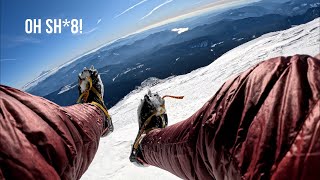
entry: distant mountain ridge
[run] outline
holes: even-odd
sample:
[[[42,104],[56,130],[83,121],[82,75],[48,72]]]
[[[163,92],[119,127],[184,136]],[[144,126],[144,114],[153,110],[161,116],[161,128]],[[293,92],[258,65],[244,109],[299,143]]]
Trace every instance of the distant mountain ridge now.
[[[143,38],[135,36],[125,39],[117,41],[90,54],[86,55],[79,59],[52,71],[50,75],[36,85],[26,90],[34,94],[43,96],[61,105],[70,105],[74,103],[78,95],[75,86],[77,79],[77,75],[85,66],[88,67],[92,64],[98,68],[106,89],[105,100],[110,108],[132,90],[138,86],[146,79],[150,77],[156,77],[161,79],[176,75],[184,74],[198,68],[209,64],[224,53],[233,48],[269,32],[287,29],[294,25],[302,24],[312,20],[319,16],[319,6],[310,7],[317,1],[308,0],[309,4],[303,7],[304,9],[303,14],[298,13],[292,16],[292,11],[289,15],[277,14],[270,14],[271,8],[262,7],[256,10],[255,7],[259,7],[259,3],[255,3],[251,6],[229,10],[214,16],[218,18],[223,15],[226,18],[219,21],[210,22],[211,17],[207,14],[208,22],[189,29],[187,31],[180,34],[173,32],[169,29],[147,35],[144,33]],[[278,9],[283,6],[283,8],[294,7],[307,3],[303,1],[297,0],[288,5],[287,2],[282,4],[270,2],[268,3],[277,4],[273,8]],[[241,17],[235,19],[235,14],[241,14]],[[171,24],[167,27],[178,27]],[[265,5],[263,0],[260,4]]]

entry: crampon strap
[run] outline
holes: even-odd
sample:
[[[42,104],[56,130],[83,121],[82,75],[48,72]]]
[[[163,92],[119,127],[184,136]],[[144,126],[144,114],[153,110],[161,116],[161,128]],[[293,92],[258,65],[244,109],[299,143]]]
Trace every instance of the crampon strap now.
[[[176,96],[166,95],[161,98],[163,99],[168,97],[172,98],[177,99],[183,99],[185,97],[183,96]]]
[[[153,129],[154,128],[148,129],[145,130],[145,128],[150,122],[153,116],[159,116],[165,113],[165,110],[161,111],[163,112],[156,112],[158,111],[153,112],[150,116],[144,123],[141,128],[133,145],[133,149],[136,150],[138,149],[139,143],[140,143],[142,138],[141,139],[141,135]],[[185,97],[183,96],[176,96],[166,95],[161,98],[163,99],[168,97],[172,98],[177,99],[182,99]],[[163,107],[165,109],[163,104],[162,108]]]
[[[80,103],[82,99],[84,101],[82,102],[87,102],[88,97],[89,97],[90,90],[99,98],[100,102],[103,102],[103,100],[100,94],[92,85],[92,78],[90,77],[86,77],[87,81],[88,79],[89,84],[89,88],[84,91],[79,97],[77,101],[77,103]],[[111,120],[111,118],[106,108],[100,104],[96,102],[93,101],[89,103],[99,107],[104,113],[107,117],[108,120]]]

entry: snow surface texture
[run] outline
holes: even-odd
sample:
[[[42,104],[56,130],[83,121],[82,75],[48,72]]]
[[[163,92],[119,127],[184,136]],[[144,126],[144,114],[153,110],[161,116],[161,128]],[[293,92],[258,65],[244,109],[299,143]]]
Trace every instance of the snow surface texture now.
[[[79,74],[79,78],[83,81],[80,84],[80,90],[82,94],[85,90],[87,90],[87,89],[89,82],[87,78],[91,76],[89,70],[94,71],[92,72],[96,72],[98,71],[94,68],[93,64],[90,69],[88,69],[85,67],[83,71]],[[101,94],[102,100],[104,96],[104,84],[103,84],[99,73],[97,77],[98,81],[97,84],[100,85]],[[66,86],[62,89],[66,88],[67,90]],[[95,86],[95,84],[92,85]],[[61,92],[60,90],[59,94]]]
[[[201,68],[188,74],[169,78],[164,81],[159,83],[152,87],[145,87],[134,91],[129,94],[109,111],[114,122],[115,130],[111,135],[105,138],[101,139],[98,151],[91,165],[81,179],[150,179],[154,180],[159,179],[179,179],[179,178],[165,171],[155,167],[149,167],[143,168],[134,166],[128,159],[132,144],[136,136],[138,130],[137,115],[137,111],[140,101],[150,88],[152,92],[157,92],[162,96],[167,94],[172,95],[183,95],[186,97],[182,100],[166,98],[166,105],[168,116],[169,125],[179,122],[189,117],[205,104],[215,93],[225,81],[233,77],[246,70],[250,67],[266,59],[277,56],[285,56],[297,54],[308,54],[314,56],[320,52],[320,17],[311,22],[283,31],[270,33],[240,46],[228,52],[206,67]]]

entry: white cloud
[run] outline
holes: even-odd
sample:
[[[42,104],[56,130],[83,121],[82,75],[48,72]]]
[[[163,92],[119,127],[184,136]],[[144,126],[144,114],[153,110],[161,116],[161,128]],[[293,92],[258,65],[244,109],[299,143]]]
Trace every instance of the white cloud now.
[[[15,36],[1,35],[1,40],[3,43],[3,47],[6,48],[13,48],[21,45],[30,44],[40,44],[42,42],[41,40],[37,38],[32,35],[27,35]]]
[[[177,32],[179,34],[180,34],[189,30],[189,28],[175,28],[170,31]]]
[[[9,61],[16,61],[18,59],[0,59],[0,62]]]
[[[42,42],[38,39],[33,37],[23,36],[17,36],[19,37],[15,37],[15,38],[11,40],[18,43],[38,43]]]
[[[174,0],[168,0],[163,3],[159,5],[152,10],[146,15],[139,20],[141,20],[146,18],[152,14],[154,12],[163,6],[167,4],[172,2]]]
[[[130,7],[124,11],[114,17],[115,18],[117,18],[122,15],[133,9],[138,6],[147,1],[149,0],[143,0],[138,3]]]
[[[98,20],[96,24],[99,24],[100,23],[102,19],[101,18],[99,19]]]
[[[91,34],[92,33],[98,29],[98,27],[95,27],[93,28],[88,31],[86,31],[81,34],[76,34],[79,35],[84,35]]]
[[[75,34],[78,35],[86,35],[90,34],[94,32],[98,29],[98,26],[97,26],[95,27],[94,27],[87,31],[85,31],[80,34],[81,33]],[[100,20],[99,18],[96,24],[97,25],[102,21],[101,17]]]

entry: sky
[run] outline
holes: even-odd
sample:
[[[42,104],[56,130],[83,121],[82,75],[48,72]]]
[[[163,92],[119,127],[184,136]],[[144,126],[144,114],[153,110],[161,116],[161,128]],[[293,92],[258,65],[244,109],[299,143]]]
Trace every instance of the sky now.
[[[229,0],[89,0],[54,0],[31,0],[27,1],[15,0],[1,0],[1,25],[0,32],[1,36],[0,57],[0,80],[1,84],[19,88],[36,77],[42,72],[51,69],[83,54],[106,43],[132,33],[137,32],[153,27],[164,24],[170,19],[176,20],[177,18],[187,14],[189,15],[193,13],[216,4],[223,4],[231,1]],[[45,30],[49,28],[46,23],[48,19],[61,19],[61,21],[67,20],[65,24],[61,22],[61,33],[49,33]],[[41,21],[41,33],[32,31],[29,23],[26,30],[26,19]],[[82,28],[80,33],[80,25],[73,27],[74,35],[71,31],[71,23],[66,23],[73,19],[77,19],[72,23],[79,22],[82,18]]]

